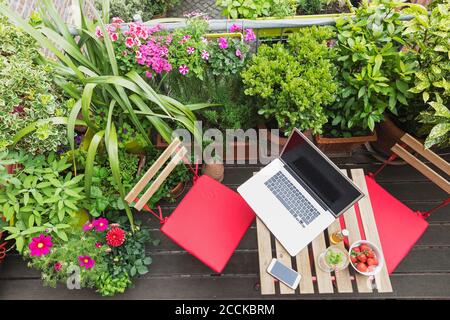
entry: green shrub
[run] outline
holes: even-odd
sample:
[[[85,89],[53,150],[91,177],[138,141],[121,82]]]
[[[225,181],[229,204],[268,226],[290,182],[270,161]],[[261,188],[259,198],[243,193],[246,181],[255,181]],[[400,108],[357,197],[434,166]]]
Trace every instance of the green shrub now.
[[[259,98],[259,113],[270,119],[276,119],[279,128],[287,134],[295,127],[302,129],[311,129],[315,132],[321,132],[323,124],[328,121],[323,107],[331,104],[334,100],[336,85],[334,81],[334,69],[331,61],[330,52],[326,42],[333,34],[329,27],[312,27],[302,29],[298,32],[289,36],[287,46],[277,42],[274,46],[262,45],[259,49],[258,54],[254,56],[247,69],[242,72],[242,76],[245,87],[245,94]]]
[[[31,37],[18,28],[7,22],[6,17],[0,16],[0,143],[0,151],[13,145],[13,137],[17,132],[38,120],[48,119],[54,117],[66,116],[72,102],[67,105],[62,101],[62,97],[53,84],[53,72],[49,65],[39,65],[34,62],[39,56],[37,45]],[[34,154],[40,154],[50,151],[56,151],[59,145],[66,144],[67,140],[64,127],[54,125],[49,121],[42,121],[38,126],[37,130],[23,138],[14,148]]]
[[[110,18],[119,17],[128,22],[133,21],[133,17],[135,14],[139,14],[144,22],[152,19],[155,15],[159,15],[165,13],[172,8],[178,4],[181,0],[110,0]],[[97,9],[101,9],[103,0],[95,0],[95,2]]]
[[[409,21],[405,22],[406,28],[403,33],[406,38],[411,51],[413,52],[418,62],[418,71],[414,75],[414,85],[409,91],[420,96],[424,104],[428,104],[428,110],[422,112],[419,117],[420,122],[424,124],[422,132],[429,135],[425,143],[426,148],[434,145],[445,146],[450,144],[450,119],[448,107],[450,103],[450,22],[450,16],[449,12],[450,6],[450,2],[446,1],[441,4],[436,3],[430,15],[425,7],[418,5],[413,5],[406,12],[413,15],[413,19]]]
[[[223,8],[222,15],[230,17],[234,19],[241,18],[252,18],[274,16],[283,17],[293,15],[295,12],[296,4],[296,0],[217,0],[216,5]]]
[[[404,43],[401,36],[406,27],[399,19],[401,11],[395,10],[403,4],[387,0],[377,0],[369,3],[365,0],[356,11],[355,19],[343,17],[336,20],[337,41],[334,47],[337,59],[338,72],[340,85],[336,102],[330,109],[329,115],[333,125],[341,135],[349,134],[359,130],[373,130],[376,123],[382,121],[384,117],[384,112],[386,108],[396,115],[399,105],[408,106],[408,100],[412,95],[409,90],[415,68],[414,60],[411,54],[401,50]]]

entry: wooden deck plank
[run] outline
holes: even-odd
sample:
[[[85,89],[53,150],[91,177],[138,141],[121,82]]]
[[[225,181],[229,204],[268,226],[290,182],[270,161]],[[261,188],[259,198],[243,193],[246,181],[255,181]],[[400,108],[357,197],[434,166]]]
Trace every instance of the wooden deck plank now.
[[[381,244],[377,229],[376,223],[365,179],[364,173],[362,169],[352,169],[351,172],[352,178],[355,183],[366,196],[358,202],[359,207],[360,215],[362,222],[366,239],[367,240],[373,243],[381,250]],[[384,264],[379,273],[375,275],[375,280],[377,287],[378,292],[392,292],[392,287],[387,269],[386,264]]]
[[[257,227],[258,249],[259,270],[260,278],[261,294],[275,294],[275,289],[274,280],[272,276],[267,273],[267,269],[272,259],[271,235],[270,232],[262,221],[258,218],[256,218]]]

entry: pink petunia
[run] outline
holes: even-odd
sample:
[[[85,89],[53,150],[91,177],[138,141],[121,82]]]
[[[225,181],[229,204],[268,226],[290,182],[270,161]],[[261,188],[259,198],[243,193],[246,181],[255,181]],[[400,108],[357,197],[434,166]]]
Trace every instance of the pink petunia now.
[[[219,48],[223,49],[227,49],[228,47],[228,43],[226,38],[222,37],[218,39]]]
[[[207,38],[203,37],[201,37],[201,42],[205,44],[209,43],[208,42]]]
[[[234,33],[234,32],[238,32],[242,31],[242,27],[241,27],[236,24],[234,24],[230,27],[229,32]]]
[[[109,223],[107,219],[105,218],[98,218],[93,221],[93,225],[94,225],[96,231],[100,232],[105,231],[108,227]]]
[[[53,245],[51,236],[46,236],[42,234],[37,237],[32,238],[32,242],[29,245],[30,252],[30,256],[38,256],[46,255],[50,253],[50,249]]]
[[[248,42],[252,42],[252,41],[256,40],[256,36],[254,32],[253,33],[253,29],[245,29],[245,34],[244,41]]]
[[[201,58],[205,60],[208,60],[209,58],[209,52],[206,50],[202,50],[201,54]]]
[[[95,34],[97,38],[99,38],[103,37],[103,33],[99,25],[98,27],[97,25],[96,29]]]
[[[184,64],[183,64],[179,67],[179,71],[182,75],[186,75],[189,71],[189,67]]]
[[[136,51],[135,56],[137,60],[142,59],[142,55],[141,51]]]
[[[188,47],[187,50],[186,50],[189,55],[193,54],[195,52],[195,48],[191,47]]]
[[[85,231],[86,232],[91,230],[94,229],[94,224],[91,222],[90,221],[86,222],[83,226],[83,231]]]
[[[134,46],[134,42],[133,38],[129,37],[128,36],[125,40],[125,45],[129,48],[133,47]]]
[[[92,269],[94,267],[95,261],[89,256],[79,256],[78,258],[79,264],[81,267],[85,267],[87,269]]]
[[[235,55],[240,58],[242,57],[242,53],[239,48],[237,50],[236,48]]]
[[[111,41],[117,41],[119,36],[118,33],[111,33],[110,36]]]

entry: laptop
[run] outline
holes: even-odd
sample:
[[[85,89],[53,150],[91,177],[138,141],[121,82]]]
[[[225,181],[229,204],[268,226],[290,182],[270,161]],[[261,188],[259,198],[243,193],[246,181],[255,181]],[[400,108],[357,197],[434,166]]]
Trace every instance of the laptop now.
[[[297,129],[294,129],[280,155],[238,188],[238,192],[291,256],[295,256],[334,221],[338,217],[356,202],[364,196],[348,177],[341,172],[339,168],[324,155],[314,144]]]

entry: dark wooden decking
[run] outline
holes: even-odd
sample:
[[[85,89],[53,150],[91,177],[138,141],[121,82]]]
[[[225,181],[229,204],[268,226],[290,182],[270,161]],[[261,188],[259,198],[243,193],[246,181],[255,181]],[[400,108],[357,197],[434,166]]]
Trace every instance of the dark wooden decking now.
[[[146,225],[151,228],[154,236],[161,239],[160,246],[148,248],[154,260],[147,275],[135,281],[135,288],[129,289],[125,294],[114,297],[118,299],[223,299],[261,298],[304,299],[343,298],[349,299],[368,298],[450,298],[450,206],[435,213],[428,220],[431,224],[425,233],[391,277],[394,292],[390,294],[366,294],[261,296],[257,285],[259,281],[256,232],[255,224],[250,228],[221,276],[215,275],[205,266],[161,234],[158,229],[159,223],[148,215],[142,214]],[[8,256],[0,267],[0,299],[97,299],[102,298],[91,290],[69,290],[62,286],[56,289],[43,287],[38,272],[27,268],[26,264],[19,255],[13,254]],[[413,209],[425,210],[439,203],[446,195],[424,177],[408,166],[390,166],[379,176],[378,181],[395,196]],[[253,174],[257,167],[249,165],[235,165],[226,167],[224,183],[234,189]],[[333,159],[340,167],[347,168],[363,167],[365,171],[373,171],[378,165],[361,150],[351,158],[341,159]],[[175,205],[164,206],[164,215],[168,214],[174,209]],[[449,161],[450,153],[445,153],[444,157]]]

